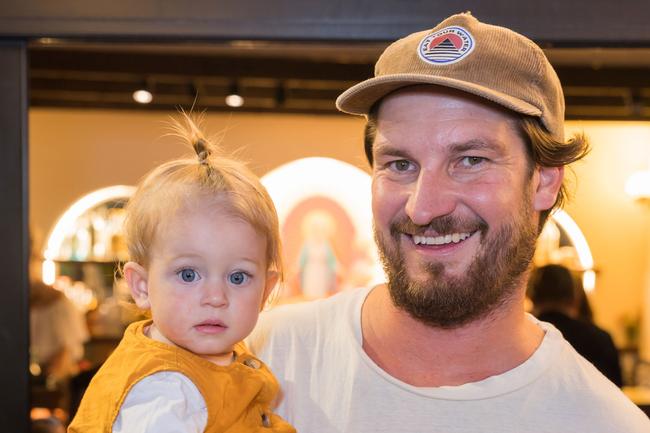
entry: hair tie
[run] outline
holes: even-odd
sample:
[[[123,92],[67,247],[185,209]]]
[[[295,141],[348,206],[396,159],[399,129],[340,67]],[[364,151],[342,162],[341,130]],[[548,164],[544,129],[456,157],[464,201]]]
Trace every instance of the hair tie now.
[[[208,158],[211,153],[209,149],[206,144],[206,140],[199,138],[193,142],[193,147],[198,157],[199,163],[203,165],[208,166]]]

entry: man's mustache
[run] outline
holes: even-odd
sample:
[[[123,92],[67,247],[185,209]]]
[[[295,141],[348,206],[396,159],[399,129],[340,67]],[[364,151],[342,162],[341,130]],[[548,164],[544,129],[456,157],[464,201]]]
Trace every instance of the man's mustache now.
[[[416,235],[422,236],[427,235],[433,235],[442,236],[455,233],[471,233],[477,231],[485,232],[489,226],[481,217],[471,218],[461,218],[450,215],[444,215],[435,218],[425,225],[418,225],[414,223],[407,217],[403,217],[392,222],[390,228],[390,232],[393,237],[403,234]]]

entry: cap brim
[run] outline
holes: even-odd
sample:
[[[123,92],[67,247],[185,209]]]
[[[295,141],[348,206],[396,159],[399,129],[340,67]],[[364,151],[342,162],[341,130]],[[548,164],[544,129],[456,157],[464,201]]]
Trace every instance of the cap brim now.
[[[339,110],[350,114],[367,115],[372,107],[376,102],[390,93],[404,87],[421,84],[430,84],[457,89],[481,97],[519,113],[539,117],[542,113],[540,109],[523,100],[498,92],[489,89],[483,86],[468,82],[440,76],[434,76],[418,74],[396,74],[377,77],[366,80],[348,89],[337,98],[336,105]]]

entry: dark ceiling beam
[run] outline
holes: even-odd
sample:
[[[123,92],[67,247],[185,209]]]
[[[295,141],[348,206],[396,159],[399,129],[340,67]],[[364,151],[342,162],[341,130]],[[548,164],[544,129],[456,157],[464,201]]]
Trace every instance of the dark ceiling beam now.
[[[30,49],[30,68],[34,71],[51,69],[56,65],[65,65],[66,70],[112,73],[148,74],[154,72],[158,74],[206,76],[227,74],[234,77],[265,77],[278,79],[285,78],[303,78],[329,80],[354,80],[371,76],[373,71],[372,65],[365,63],[343,63],[305,59],[279,58],[265,57],[263,53],[258,53],[257,57],[193,55],[172,54],[170,55],[160,54],[89,51],[78,50],[72,51],[42,49]]]
[[[569,67],[562,67],[556,68],[559,78],[564,86],[577,86],[586,87],[590,86],[597,87],[650,87],[650,66],[648,67],[632,67],[610,68]]]
[[[506,26],[520,32],[541,43],[562,46],[576,45],[581,46],[609,45],[613,46],[650,45],[650,27],[647,22],[650,15],[650,3],[646,0],[557,0],[535,1],[500,0],[449,0],[444,2],[427,0],[327,0],[197,0],[190,2],[183,0],[150,0],[146,1],[116,0],[108,2],[80,2],[76,0],[5,0],[0,11],[0,37],[48,37],[99,38],[139,40],[236,40],[241,39],[264,40],[288,40],[389,41],[417,30],[430,28],[445,17],[458,12],[469,10],[483,21]]]
[[[67,77],[78,80],[99,81],[131,81],[145,75],[172,76],[184,77],[193,76],[207,79],[211,77],[262,77],[272,79],[299,79],[354,82],[372,76],[374,66],[369,63],[339,63],[335,61],[323,61],[292,59],[232,57],[228,56],[216,57],[190,56],[175,55],[172,62],[168,56],[145,54],[42,50],[30,50],[30,71],[35,78],[44,78],[48,74],[58,79]],[[564,86],[613,86],[650,87],[650,65],[646,67],[606,67],[561,66],[555,67]]]
[[[30,50],[30,70],[32,97],[44,101],[46,92],[57,91],[57,96],[67,100],[77,98],[86,99],[83,92],[123,93],[127,95],[146,83],[159,95],[199,94],[208,97],[223,97],[233,80],[237,80],[244,93],[252,97],[272,97],[280,86],[288,92],[287,97],[299,99],[331,100],[352,84],[372,75],[373,63],[340,63],[337,58],[312,59],[263,57],[263,53],[258,53],[259,57],[209,56],[175,54],[173,62],[160,53],[89,51],[34,48]],[[629,99],[650,90],[650,66],[606,67],[559,65],[556,69],[565,89],[568,106],[575,101],[581,105],[589,99],[600,105],[605,101],[627,103]]]

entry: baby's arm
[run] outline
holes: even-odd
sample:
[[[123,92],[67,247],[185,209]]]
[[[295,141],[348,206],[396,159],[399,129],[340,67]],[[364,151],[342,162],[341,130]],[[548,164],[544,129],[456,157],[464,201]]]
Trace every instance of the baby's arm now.
[[[176,432],[203,433],[207,422],[207,410],[205,402],[196,386],[183,374],[176,372],[159,372],[143,379],[133,386],[124,401],[112,429],[112,433],[131,433],[135,432],[148,433],[166,433]]]

